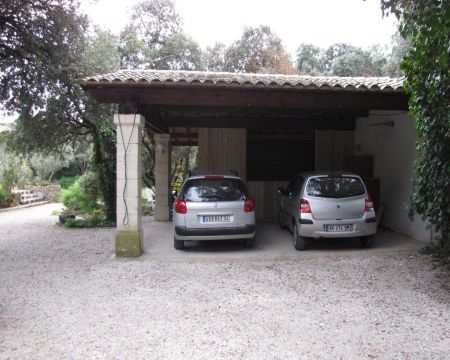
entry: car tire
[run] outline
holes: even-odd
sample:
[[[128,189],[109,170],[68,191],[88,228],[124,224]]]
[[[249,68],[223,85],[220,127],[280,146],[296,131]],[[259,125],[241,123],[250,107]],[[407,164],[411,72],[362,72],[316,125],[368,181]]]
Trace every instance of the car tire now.
[[[360,238],[361,245],[365,248],[371,248],[373,247],[375,238],[374,235],[369,235],[371,236],[365,236]]]
[[[304,251],[305,249],[306,241],[305,237],[300,236],[298,233],[297,228],[297,226],[294,222],[293,228],[293,232],[294,248],[298,251]]]
[[[256,240],[254,236],[253,238],[251,238],[245,239],[245,246],[248,248],[252,248],[254,245]]]
[[[183,250],[184,248],[184,241],[182,240],[177,240],[175,237],[174,240],[174,248],[178,250]]]
[[[282,229],[286,229],[286,225],[282,222],[281,213],[281,208],[279,211],[278,219],[279,227]]]

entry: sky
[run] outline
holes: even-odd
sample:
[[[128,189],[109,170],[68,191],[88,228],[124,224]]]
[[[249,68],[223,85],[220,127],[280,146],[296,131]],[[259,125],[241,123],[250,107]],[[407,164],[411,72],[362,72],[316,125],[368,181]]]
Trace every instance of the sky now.
[[[282,40],[286,48],[293,57],[300,43],[311,43],[317,46],[326,47],[338,42],[344,42],[361,47],[367,47],[376,43],[388,45],[396,29],[394,16],[383,19],[379,0],[336,0],[175,0],[176,8],[183,21],[185,32],[196,40],[204,48],[218,41],[229,45],[240,37],[245,26],[269,25],[272,29]],[[141,0],[82,0],[82,10],[92,18],[93,22],[118,34],[129,19],[129,8]]]

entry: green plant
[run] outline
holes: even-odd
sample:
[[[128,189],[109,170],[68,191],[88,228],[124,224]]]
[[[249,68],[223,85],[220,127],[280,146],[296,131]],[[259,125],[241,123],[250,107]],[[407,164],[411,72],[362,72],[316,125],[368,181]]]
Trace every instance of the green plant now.
[[[69,228],[80,228],[101,227],[111,227],[115,225],[115,223],[110,221],[111,220],[106,219],[105,214],[100,209],[96,208],[91,213],[87,215],[82,218],[74,219],[69,219],[71,218],[65,220],[64,225]]]
[[[11,194],[8,190],[4,188],[0,185],[0,208],[5,208],[10,206],[13,200],[13,198]]]
[[[411,38],[412,46],[402,62],[401,66],[406,78],[405,85],[410,97],[409,102],[410,112],[415,119],[415,124],[419,139],[417,143],[417,159],[414,164],[413,183],[413,191],[410,197],[410,217],[416,213],[429,220],[435,232],[436,252],[444,261],[448,261],[450,254],[450,98],[450,56],[449,52],[450,36],[450,5],[449,1],[427,0],[408,1],[404,0],[382,0],[382,7],[385,12],[390,11],[398,17],[400,22],[400,31],[403,37]]]
[[[51,181],[55,173],[65,167],[69,165],[69,163],[67,160],[56,154],[51,154],[35,153],[29,158],[29,162],[35,173],[38,180],[45,181]]]
[[[51,185],[51,182],[47,180],[45,180],[35,179],[31,181],[31,185],[38,186],[47,186]]]
[[[82,176],[67,189],[61,190],[60,200],[67,208],[76,213],[83,214],[89,213],[97,207],[97,201],[99,193],[96,181],[95,174],[87,173]]]
[[[63,189],[67,189],[78,179],[75,177],[62,177],[57,181],[61,187]]]
[[[26,160],[23,156],[19,156],[12,153],[6,153],[0,160],[0,180],[3,184],[3,187],[8,190],[11,190],[14,186],[18,187],[22,187],[30,183],[32,175],[32,171],[28,164]]]

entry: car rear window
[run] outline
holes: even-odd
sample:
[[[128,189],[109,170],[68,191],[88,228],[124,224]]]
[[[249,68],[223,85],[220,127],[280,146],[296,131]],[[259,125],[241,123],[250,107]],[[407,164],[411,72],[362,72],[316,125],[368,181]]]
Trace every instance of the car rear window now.
[[[188,180],[182,190],[180,197],[182,199],[189,202],[209,202],[232,201],[245,200],[247,195],[247,191],[243,182],[239,179],[227,178],[215,178],[211,179],[203,178],[195,179]]]
[[[311,178],[308,182],[305,191],[308,196],[330,198],[342,198],[356,196],[365,194],[365,189],[364,185],[360,179],[356,177],[344,176],[329,177],[319,177]]]

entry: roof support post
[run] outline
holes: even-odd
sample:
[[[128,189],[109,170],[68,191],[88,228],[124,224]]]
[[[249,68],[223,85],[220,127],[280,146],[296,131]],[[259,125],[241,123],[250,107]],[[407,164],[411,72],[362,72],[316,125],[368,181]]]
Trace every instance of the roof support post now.
[[[155,208],[155,221],[170,221],[170,189],[169,185],[170,179],[171,152],[170,139],[170,134],[154,134],[155,148],[155,165],[154,169],[155,173],[155,191],[156,195]]]
[[[144,117],[139,114],[114,114],[114,122],[117,126],[117,173],[116,177],[117,183],[117,229],[115,245],[116,256],[123,257],[139,257],[143,252],[142,211],[141,200],[142,178],[142,130],[145,122]]]

